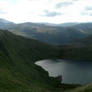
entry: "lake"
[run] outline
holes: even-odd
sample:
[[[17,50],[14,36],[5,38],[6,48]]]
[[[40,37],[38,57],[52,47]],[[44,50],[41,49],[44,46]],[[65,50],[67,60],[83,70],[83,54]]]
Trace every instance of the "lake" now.
[[[48,71],[49,75],[50,76],[55,77],[61,75],[62,75],[62,81],[63,83],[76,84],[86,84],[92,82],[92,62],[90,61],[79,61],[65,60],[57,59],[59,60],[45,60],[37,61],[35,64],[39,66],[40,66],[47,71]]]

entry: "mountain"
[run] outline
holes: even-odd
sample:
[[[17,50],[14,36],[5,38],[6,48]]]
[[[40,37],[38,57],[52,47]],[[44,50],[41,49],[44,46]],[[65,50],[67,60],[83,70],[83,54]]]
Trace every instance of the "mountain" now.
[[[33,23],[29,22],[17,24],[13,23],[12,24],[11,22],[7,24],[3,23],[2,26],[0,26],[1,29],[5,29],[9,30],[14,33],[18,35],[24,36],[25,37],[34,39],[38,40],[42,42],[44,42],[48,44],[57,45],[66,45],[72,43],[72,41],[74,41],[78,39],[84,38],[92,34],[92,23],[70,23],[58,24],[54,25],[56,24],[40,23]]]
[[[3,19],[0,18],[0,28],[3,29],[4,29],[10,26],[10,25],[14,25],[14,23],[7,20]]]
[[[79,24],[81,23],[73,22],[69,22],[71,23],[67,23],[57,24],[60,26],[65,27],[69,27],[74,26],[78,24]]]
[[[58,84],[61,84],[55,78],[51,78],[49,77],[47,72],[42,69],[42,68],[35,65],[34,62],[36,62],[38,60],[49,58],[54,58],[58,55],[56,53],[58,52],[57,48],[52,46],[48,45],[45,44],[35,40],[29,39],[12,34],[12,33],[5,30],[0,30],[0,92],[58,92],[60,91],[60,87],[59,89]]]
[[[59,47],[55,46],[48,45],[44,43],[42,43],[36,40],[30,39],[15,35],[12,33],[6,30],[0,30],[0,92],[35,92],[63,92],[64,90],[68,90],[76,87],[80,85],[73,85],[65,84],[61,84],[61,81],[57,78],[53,78],[48,76],[48,73],[41,68],[34,64],[37,61],[43,59],[55,59],[59,58],[59,51],[60,51]]]
[[[14,23],[7,20],[0,18],[0,23],[2,23],[6,24],[4,23],[9,24],[10,24]]]
[[[90,35],[86,37],[75,41],[70,44],[73,45],[77,47],[80,46],[87,46],[92,45],[92,35]]]
[[[72,44],[61,46],[59,47],[61,48],[60,53],[61,58],[68,59],[81,60],[92,60],[92,35],[89,36],[83,39],[77,40],[73,42],[72,43]]]
[[[11,27],[13,28],[9,28],[10,31],[16,34],[24,36],[30,38],[36,39],[41,41],[42,42],[43,42],[54,45],[63,45],[68,44],[75,40],[87,37],[88,35],[92,34],[92,23],[88,23],[76,24],[77,25],[73,24],[75,25],[72,24],[72,26],[65,26],[67,27],[61,26],[53,26],[44,24],[32,23],[20,23],[22,24],[18,24],[14,26]]]
[[[86,86],[82,86],[82,87],[71,90],[65,91],[63,90],[73,88],[73,84],[72,86],[68,84],[66,88],[66,85],[60,84],[60,81],[56,78],[49,77],[47,72],[42,69],[42,68],[35,65],[34,63],[39,60],[43,59],[47,59],[49,58],[54,59],[58,58],[71,59],[78,59],[83,60],[81,59],[88,60],[92,60],[92,45],[91,40],[92,42],[92,36],[88,36],[88,37],[84,39],[76,40],[76,45],[75,43],[69,44],[71,45],[57,46],[51,46],[33,39],[23,38],[25,37],[18,36],[6,30],[0,30],[0,92],[39,92],[80,92],[81,89],[81,92],[91,92],[92,90],[92,85],[90,84]],[[83,46],[79,44],[79,43],[83,44]]]
[[[81,29],[81,30],[74,27],[64,27],[54,26],[50,26],[43,24],[28,23],[21,23],[23,24],[18,24],[9,28],[10,31],[16,34],[24,36],[30,38],[36,39],[41,41],[42,42],[49,43],[47,44],[59,45],[61,44],[62,45],[70,43],[74,40],[86,37],[88,34],[86,33]]]

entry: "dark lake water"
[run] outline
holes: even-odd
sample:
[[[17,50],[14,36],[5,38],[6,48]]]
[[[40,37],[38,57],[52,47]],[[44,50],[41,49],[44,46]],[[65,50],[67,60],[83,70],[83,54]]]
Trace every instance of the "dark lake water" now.
[[[47,71],[48,71],[49,75],[50,76],[55,77],[59,75],[63,75],[62,76],[63,81],[61,82],[66,83],[81,84],[91,83],[92,81],[92,62],[90,61],[77,61],[65,60],[61,60],[57,59],[59,60],[44,60],[38,61],[37,60],[36,65],[42,66],[41,67]]]

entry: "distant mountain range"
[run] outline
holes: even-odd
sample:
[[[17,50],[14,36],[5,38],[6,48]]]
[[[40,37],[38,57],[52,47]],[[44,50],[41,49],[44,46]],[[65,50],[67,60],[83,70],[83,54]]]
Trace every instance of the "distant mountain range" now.
[[[1,25],[0,28],[3,29],[7,29],[16,34],[30,38],[40,40],[42,42],[43,42],[54,45],[64,45],[69,44],[73,41],[77,40],[78,39],[84,38],[92,34],[92,23],[70,23],[58,24],[54,25],[56,24],[42,23],[33,23],[29,22],[17,24],[15,24],[11,22],[1,19],[0,24]]]
[[[4,19],[1,19],[0,17],[0,28],[3,29],[7,28],[15,23],[8,21]]]

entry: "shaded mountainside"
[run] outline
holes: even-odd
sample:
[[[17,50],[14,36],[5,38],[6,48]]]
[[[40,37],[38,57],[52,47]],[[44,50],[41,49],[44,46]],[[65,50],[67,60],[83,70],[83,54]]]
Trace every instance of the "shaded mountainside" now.
[[[71,46],[61,47],[60,54],[61,58],[68,59],[72,60],[70,59],[77,60],[92,60],[92,45],[90,46],[79,46],[81,47]]]
[[[60,46],[61,50],[60,48],[60,57],[62,58],[69,59],[82,60],[92,60],[92,35],[89,36],[83,39],[77,40],[74,42],[71,43],[73,44],[62,46]]]
[[[43,24],[28,23],[21,23],[23,24],[18,24],[13,26],[10,28],[8,28],[10,31],[16,34],[24,36],[30,38],[36,39],[49,44],[59,45],[66,44],[70,43],[74,40],[86,37],[88,34],[87,34],[81,30],[71,26],[72,27],[65,27],[55,26],[51,26]]]
[[[53,59],[58,58],[59,54],[59,49],[58,47],[54,47],[49,45],[47,45],[38,41],[29,39],[15,35],[11,33],[6,30],[0,30],[0,92],[63,92],[61,91],[66,90],[80,86],[78,85],[72,85],[60,84],[60,82],[57,78],[53,78],[49,77],[47,72],[42,69],[42,68],[35,65],[34,62],[41,59],[51,58]]]
[[[31,40],[21,37],[14,35],[8,31],[0,30],[0,92],[59,92],[59,89],[57,84],[58,82],[53,78],[49,78],[47,72],[46,72],[41,68],[35,65],[34,63],[35,61],[40,59],[53,57],[56,56],[55,54],[53,53],[58,51],[56,50],[55,49],[55,48],[45,44],[39,42],[35,40]]]
[[[92,45],[92,35],[90,35],[87,37],[82,39],[76,40],[75,41],[71,43],[71,45],[82,46],[87,46]]]

